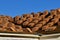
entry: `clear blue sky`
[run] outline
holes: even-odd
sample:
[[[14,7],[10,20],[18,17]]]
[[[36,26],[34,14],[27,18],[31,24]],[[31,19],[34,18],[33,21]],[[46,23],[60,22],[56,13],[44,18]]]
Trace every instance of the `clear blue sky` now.
[[[4,15],[8,15],[13,17],[17,15],[21,15],[25,13],[37,12],[47,10],[53,9],[60,8],[60,0],[0,0],[0,14]]]

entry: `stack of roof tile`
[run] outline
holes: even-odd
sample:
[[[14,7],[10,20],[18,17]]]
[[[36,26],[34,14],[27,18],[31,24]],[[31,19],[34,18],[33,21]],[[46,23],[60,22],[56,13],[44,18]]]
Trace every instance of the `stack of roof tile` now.
[[[13,18],[9,16],[0,15],[0,31],[5,32],[3,31],[8,32],[16,32],[29,33],[36,33],[34,32],[40,33],[49,32],[53,32],[57,30],[55,29],[58,29],[60,25],[60,9],[54,9],[56,10],[51,10],[50,12],[46,10],[47,11],[34,13],[28,14],[24,14],[21,16],[16,16]]]

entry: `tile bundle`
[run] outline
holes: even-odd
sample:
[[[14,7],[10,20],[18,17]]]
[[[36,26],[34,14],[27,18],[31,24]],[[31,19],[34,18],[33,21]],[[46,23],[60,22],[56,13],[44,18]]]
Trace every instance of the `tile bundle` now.
[[[60,26],[59,28],[60,24],[60,9],[53,9],[55,10],[51,10],[50,12],[46,10],[44,12],[40,12],[28,14],[24,14],[21,16],[16,16],[13,18],[9,16],[1,15],[0,16],[0,31],[5,32],[3,31],[8,32],[15,32],[20,33],[18,32],[25,33],[41,33],[54,32],[59,32]]]

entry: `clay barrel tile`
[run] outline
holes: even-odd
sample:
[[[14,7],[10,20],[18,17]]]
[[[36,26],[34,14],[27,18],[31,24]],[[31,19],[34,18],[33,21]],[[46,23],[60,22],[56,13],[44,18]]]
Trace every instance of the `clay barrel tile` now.
[[[42,19],[42,17],[38,17],[37,19],[37,17],[33,17],[33,20],[36,20],[41,21]]]
[[[34,20],[38,19],[38,17],[33,17],[33,21]]]
[[[15,24],[14,24],[10,22],[9,22],[7,26],[13,31],[16,32],[15,28]]]
[[[19,20],[15,22],[18,24],[22,24],[23,22],[23,20]]]
[[[30,27],[34,27],[35,23],[29,23],[28,26]]]
[[[4,28],[0,28],[1,33],[2,32],[6,32],[8,30]]]
[[[7,23],[2,23],[3,25],[3,27],[9,27],[7,26],[9,22],[5,22]]]
[[[48,22],[44,21],[40,21],[42,22],[38,22],[41,23],[43,25],[44,25]]]
[[[50,19],[51,18],[45,18],[44,21],[48,22]]]
[[[53,19],[53,15],[51,15],[47,17],[51,19],[52,17]]]
[[[36,24],[36,23],[40,22],[37,20],[33,20],[32,22]]]
[[[27,21],[23,22],[23,26],[27,26],[29,23],[30,22]]]
[[[46,25],[42,27],[42,30],[44,30],[48,29],[49,25]]]
[[[26,19],[26,17],[22,17],[21,20],[25,21]]]
[[[25,28],[31,33],[33,33],[31,29],[29,28]]]
[[[48,27],[45,31],[54,31],[56,28],[56,26],[50,26],[52,27]]]
[[[47,10],[43,12],[43,15],[48,15],[48,10]]]
[[[40,24],[36,24],[35,27],[37,27],[41,28],[43,24],[39,23]]]
[[[47,25],[51,26],[54,25],[54,22],[49,22]]]
[[[4,22],[5,21],[9,21],[9,20],[6,16],[2,18]]]
[[[60,20],[58,18],[54,18],[52,21],[55,23],[56,23]]]
[[[23,14],[22,16],[27,18],[32,16],[30,15],[32,14]]]
[[[34,19],[31,18],[28,18],[26,21],[30,22]]]
[[[43,12],[43,15],[41,15],[43,19],[48,15],[48,11],[47,10]]]
[[[56,9],[58,11],[56,12],[60,12],[60,8]]]
[[[15,30],[18,32],[23,32],[23,30],[22,26],[15,25]]]
[[[36,20],[40,21],[44,18],[40,17],[37,17],[39,18]]]
[[[0,23],[0,28],[4,28],[7,27],[7,23],[2,23],[1,25]]]
[[[12,27],[9,28],[13,31],[11,32],[16,32],[16,30]]]
[[[36,26],[32,28],[32,31],[35,32],[39,30],[42,26],[42,24],[36,24],[38,25],[34,25]]]
[[[0,27],[4,28],[7,27],[7,26],[9,22],[7,21],[6,23],[3,19],[2,21],[4,22],[0,23]]]
[[[37,13],[32,16],[36,17],[39,17],[40,16],[39,13]]]
[[[46,15],[41,15],[41,18],[44,19]]]
[[[19,16],[15,16],[14,19],[14,21],[16,21],[20,20],[21,17]]]
[[[57,11],[53,9],[52,9],[50,13],[52,14],[50,15],[57,15]]]
[[[8,16],[6,16],[8,19],[9,20],[7,21],[14,22],[14,19],[12,17]]]

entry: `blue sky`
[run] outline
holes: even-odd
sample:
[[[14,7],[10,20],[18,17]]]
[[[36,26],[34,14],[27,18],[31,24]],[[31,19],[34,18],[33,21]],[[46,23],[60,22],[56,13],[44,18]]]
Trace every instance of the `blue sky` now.
[[[0,0],[0,15],[8,15],[13,17],[17,15],[20,15],[28,13],[35,12],[35,13],[40,11],[49,10],[53,9],[60,8],[60,0]]]

